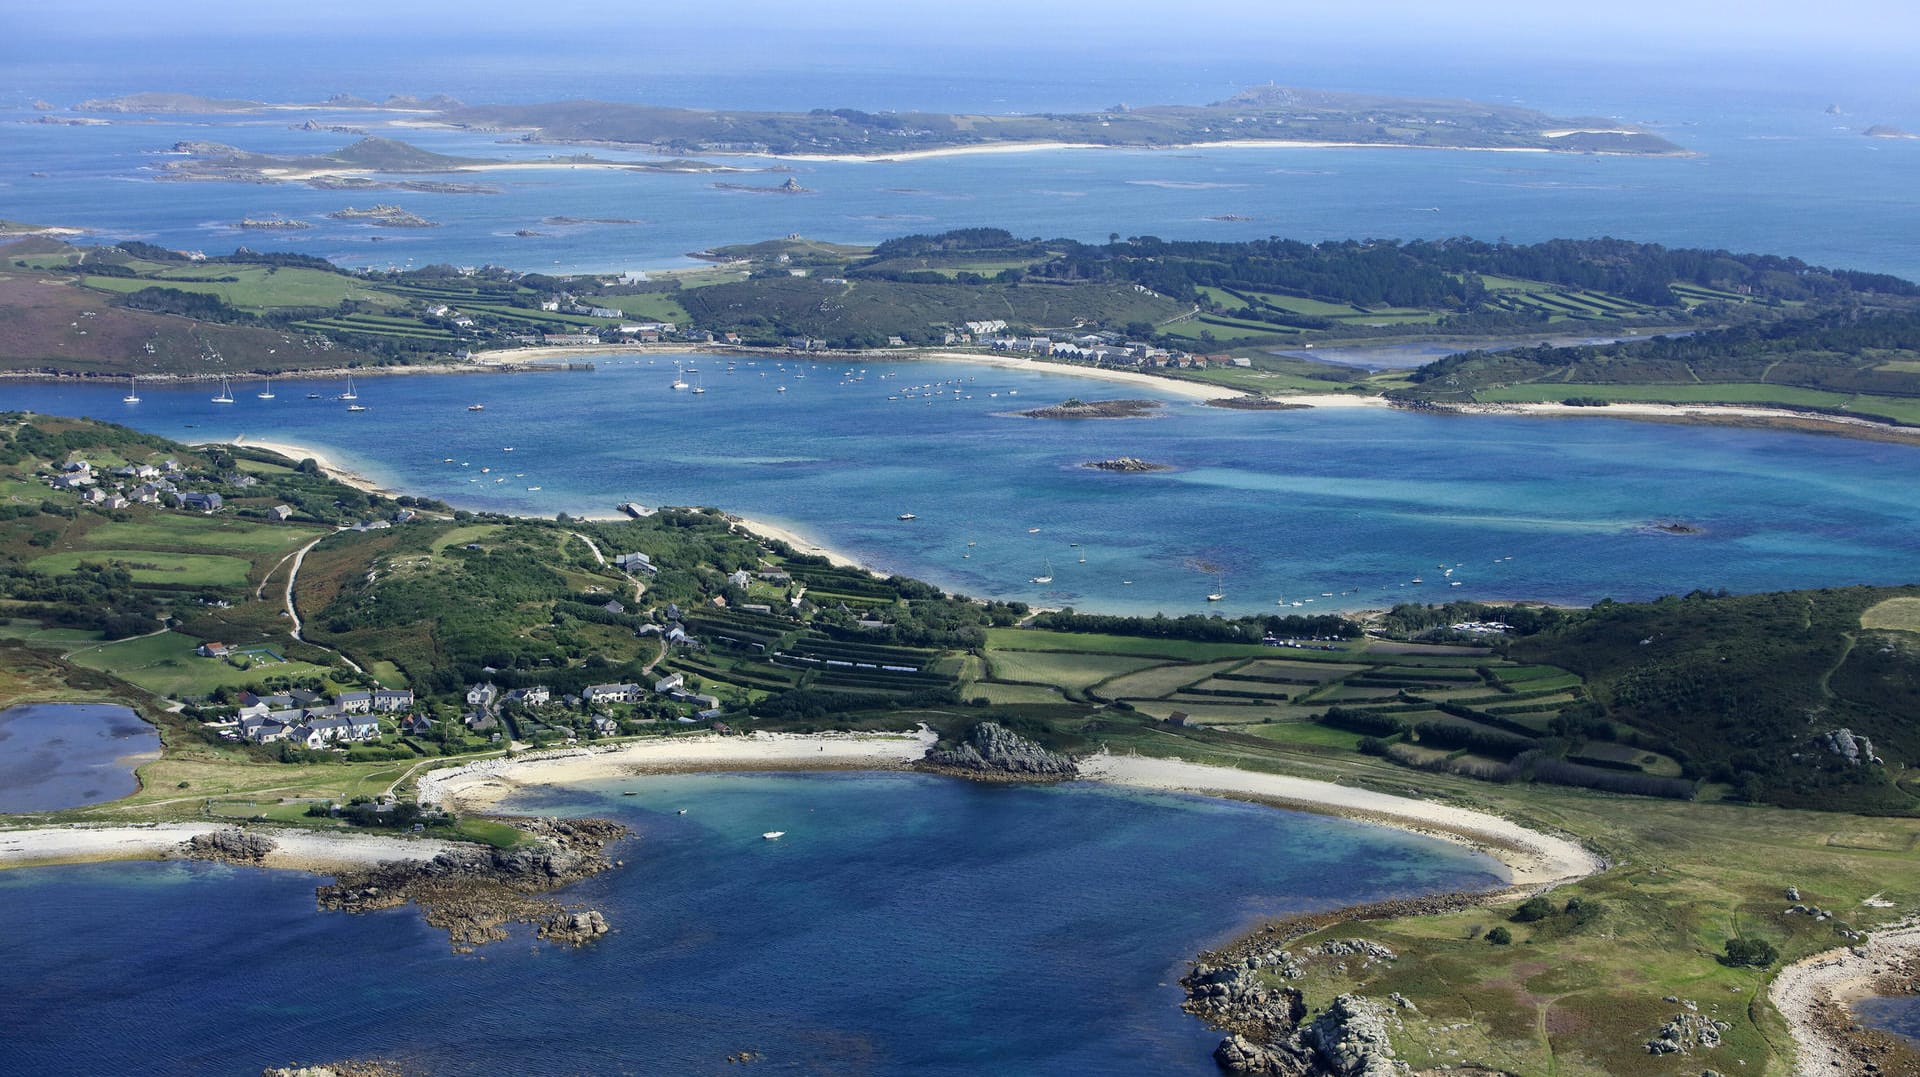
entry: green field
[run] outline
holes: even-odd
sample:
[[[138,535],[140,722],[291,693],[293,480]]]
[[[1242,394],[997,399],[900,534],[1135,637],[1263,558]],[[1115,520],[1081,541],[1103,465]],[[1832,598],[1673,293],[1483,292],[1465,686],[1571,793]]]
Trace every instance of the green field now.
[[[378,307],[393,306],[403,302],[352,276],[312,268],[224,265],[159,269],[155,279],[97,276],[83,277],[84,285],[106,291],[129,293],[153,286],[217,296],[234,307],[255,311],[281,307],[317,307],[334,308],[347,301],[368,303]]]
[[[126,567],[135,583],[185,588],[204,587],[241,587],[247,583],[251,565],[247,560],[226,555],[165,552],[121,549],[98,549],[49,554],[29,562],[26,567],[34,572],[50,575],[70,573],[82,562],[117,564]]]
[[[220,687],[258,686],[270,678],[296,678],[327,675],[327,668],[298,661],[281,662],[261,661],[244,670],[224,660],[199,657],[192,652],[202,641],[173,631],[86,648],[69,656],[76,665],[109,673],[158,695],[200,696]]]
[[[992,679],[1000,681],[1018,681],[1054,685],[1077,691],[1113,676],[1134,671],[1157,663],[1153,658],[1110,655],[994,650],[988,655]]]
[[[1105,635],[1094,633],[1057,633],[1031,629],[995,628],[987,630],[987,645],[990,650],[1051,651],[1068,650],[1075,653],[1154,656],[1177,660],[1203,661],[1216,658],[1273,656],[1274,649],[1256,644],[1211,643]]]
[[[288,525],[271,525],[230,517],[214,517],[177,514],[158,514],[138,521],[110,521],[94,527],[85,535],[85,545],[122,550],[139,547],[169,548],[188,547],[251,553],[285,552],[326,533],[320,529]]]

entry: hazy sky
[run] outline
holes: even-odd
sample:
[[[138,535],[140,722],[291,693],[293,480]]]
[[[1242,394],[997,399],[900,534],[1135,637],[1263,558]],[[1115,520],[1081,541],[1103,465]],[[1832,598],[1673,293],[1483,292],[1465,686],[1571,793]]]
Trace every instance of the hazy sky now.
[[[947,38],[955,49],[997,49],[1019,40],[1171,46],[1184,54],[1219,46],[1391,43],[1405,41],[1461,46],[1671,50],[1814,49],[1830,53],[1910,53],[1920,46],[1920,6],[1909,0],[1704,0],[1606,0],[1602,3],[1560,4],[1546,0],[1366,0],[1337,4],[1258,0],[972,0],[930,3],[917,0],[716,0],[707,3],[501,2],[494,0],[340,0],[309,4],[264,3],[259,0],[6,0],[0,7],[0,50],[32,46],[32,41],[148,37],[167,40],[296,34],[343,38],[370,33],[524,34],[545,39],[575,37],[584,49],[645,48],[655,35],[699,33],[717,48],[834,38],[858,41]]]

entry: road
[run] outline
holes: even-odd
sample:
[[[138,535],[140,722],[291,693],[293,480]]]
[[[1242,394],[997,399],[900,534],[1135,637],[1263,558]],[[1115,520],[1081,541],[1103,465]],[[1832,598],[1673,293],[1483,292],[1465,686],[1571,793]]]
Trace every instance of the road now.
[[[306,555],[328,536],[321,536],[297,551],[293,556],[293,563],[288,573],[284,596],[285,608],[291,623],[290,635],[297,641],[306,642],[302,634],[302,622],[297,612],[295,601],[295,590],[298,576]],[[322,647],[337,655],[345,664],[356,672],[365,674],[365,670],[344,653],[318,644],[311,644]]]

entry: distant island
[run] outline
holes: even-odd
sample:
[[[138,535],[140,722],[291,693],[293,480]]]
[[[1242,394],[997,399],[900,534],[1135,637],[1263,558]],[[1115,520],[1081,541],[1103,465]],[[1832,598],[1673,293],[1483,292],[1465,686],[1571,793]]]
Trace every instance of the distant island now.
[[[1912,139],[1920,137],[1901,128],[1886,124],[1876,124],[1866,129],[1863,133],[1866,137],[1886,139]]]
[[[1466,100],[1409,98],[1325,91],[1266,84],[1205,105],[1115,105],[1100,111],[1019,115],[889,112],[817,108],[802,112],[685,109],[633,103],[577,100],[528,104],[466,104],[447,97],[393,97],[380,102],[340,95],[317,106],[337,110],[401,111],[446,125],[484,131],[521,131],[526,142],[622,144],[673,152],[879,157],[1022,146],[1075,146],[1101,148],[1161,148],[1204,145],[1287,144],[1377,146],[1683,156],[1687,150],[1652,132],[1607,118],[1563,118],[1524,108]],[[246,114],[290,106],[165,92],[81,101],[73,111],[92,114],[183,113]]]

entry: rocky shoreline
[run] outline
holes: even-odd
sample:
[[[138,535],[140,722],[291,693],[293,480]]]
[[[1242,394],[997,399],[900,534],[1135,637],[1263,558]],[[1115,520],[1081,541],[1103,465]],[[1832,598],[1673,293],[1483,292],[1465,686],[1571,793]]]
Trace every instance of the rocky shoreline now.
[[[1395,1058],[1391,1037],[1399,1011],[1416,1011],[1414,1004],[1396,993],[1385,1002],[1353,994],[1342,994],[1310,1022],[1301,990],[1280,982],[1302,977],[1301,961],[1319,957],[1390,963],[1398,958],[1392,949],[1362,938],[1332,939],[1295,952],[1286,948],[1294,941],[1329,927],[1378,919],[1440,914],[1480,905],[1497,896],[1497,892],[1454,892],[1408,899],[1397,899],[1287,918],[1273,922],[1220,950],[1203,953],[1180,983],[1188,995],[1181,1008],[1227,1034],[1213,1053],[1216,1063],[1227,1073],[1277,1077],[1398,1077],[1405,1069]]]
[[[510,849],[486,848],[445,852],[425,862],[390,861],[366,870],[339,873],[334,883],[316,889],[320,909],[361,913],[413,903],[421,908],[428,923],[447,931],[455,952],[471,952],[475,947],[510,937],[504,925],[516,923],[536,924],[538,937],[578,946],[608,932],[605,916],[595,910],[570,910],[541,895],[620,865],[605,854],[606,847],[630,834],[624,826],[606,820],[502,817],[533,840]]]

